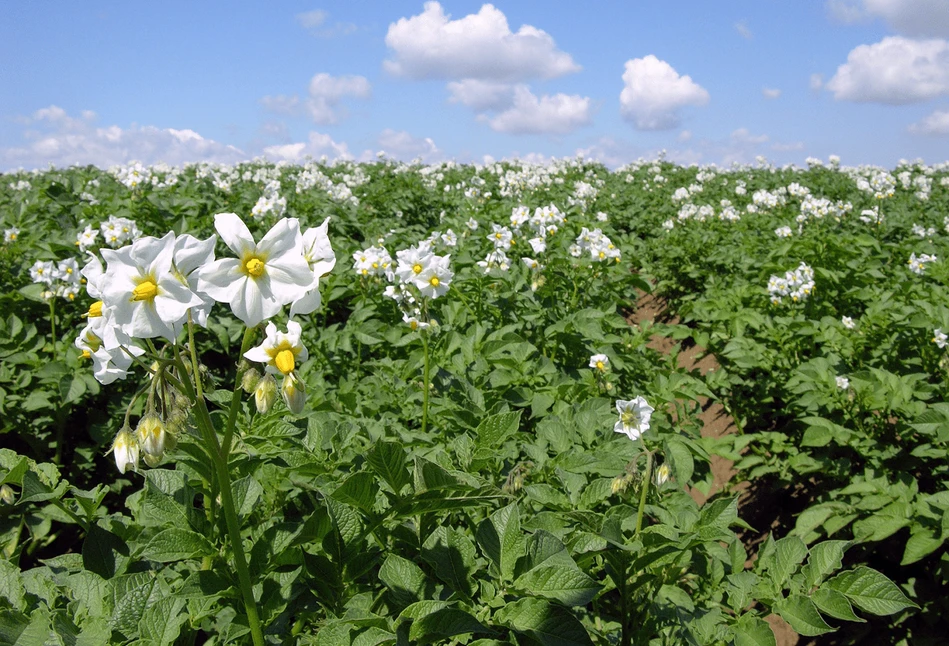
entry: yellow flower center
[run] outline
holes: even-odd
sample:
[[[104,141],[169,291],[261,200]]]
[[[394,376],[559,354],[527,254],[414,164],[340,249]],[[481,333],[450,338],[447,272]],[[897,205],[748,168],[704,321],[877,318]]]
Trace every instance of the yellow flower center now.
[[[274,359],[275,366],[285,375],[293,371],[295,367],[295,360],[294,353],[289,349],[279,350]]]
[[[621,415],[621,420],[624,426],[629,427],[633,427],[638,426],[640,421],[637,412],[626,410]]]
[[[87,317],[98,317],[102,316],[103,303],[101,300],[93,303],[88,310]]]
[[[414,320],[411,320],[409,324],[411,329],[414,330],[412,331],[417,330],[418,326],[418,321]]]
[[[414,273],[417,274],[421,273],[423,269],[423,266],[419,263],[415,263],[412,268]]]
[[[432,276],[429,282],[434,287],[438,287],[440,283],[440,279],[436,276]]]
[[[495,236],[498,240],[502,239],[502,233],[496,233]]]
[[[601,361],[597,361],[595,365],[598,370],[603,371],[605,370],[605,366],[603,362]]]
[[[91,353],[87,350],[83,350],[81,356],[81,358],[86,359],[90,359],[91,357]]]
[[[243,262],[243,270],[245,274],[258,279],[264,272],[265,268],[265,264],[263,260],[256,256],[250,256]]]
[[[157,296],[158,292],[157,284],[150,279],[146,279],[136,286],[133,291],[133,301],[148,301],[152,300]]]

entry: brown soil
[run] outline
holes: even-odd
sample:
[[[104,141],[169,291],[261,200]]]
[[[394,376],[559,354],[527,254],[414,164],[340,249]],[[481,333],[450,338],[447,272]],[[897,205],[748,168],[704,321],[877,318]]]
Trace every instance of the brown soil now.
[[[677,359],[679,367],[703,376],[708,372],[717,368],[719,364],[713,355],[707,353],[690,338],[678,341],[657,334],[647,343],[648,347],[663,353],[670,353],[677,344],[681,344]],[[736,483],[731,481],[736,474],[731,461],[713,454],[710,465],[714,483],[707,496],[694,488],[688,491],[700,506],[714,495],[728,488],[732,492],[740,492],[744,494],[739,500],[739,510],[750,501],[748,481]],[[703,398],[699,401],[702,410],[698,417],[702,425],[702,437],[719,437],[737,430],[733,419],[727,412],[720,402]],[[644,322],[676,324],[680,321],[668,312],[664,301],[652,294],[638,293],[637,309],[628,316],[628,322],[638,325]],[[766,617],[775,635],[777,646],[795,646],[799,641],[799,637],[783,619],[773,614]]]

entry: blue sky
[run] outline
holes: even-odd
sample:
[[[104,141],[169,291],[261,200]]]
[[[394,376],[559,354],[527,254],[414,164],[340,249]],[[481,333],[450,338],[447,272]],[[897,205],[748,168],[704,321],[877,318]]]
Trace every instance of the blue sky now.
[[[261,156],[299,161],[306,155],[369,158],[378,150],[406,159],[477,161],[517,156],[538,159],[586,154],[614,166],[666,149],[671,159],[685,163],[751,162],[759,154],[779,164],[838,154],[844,163],[894,166],[899,159],[949,160],[949,0],[663,1],[559,3],[522,0],[486,5],[479,2],[175,2],[148,3],[22,2],[0,4],[0,169],[88,163],[235,161]]]

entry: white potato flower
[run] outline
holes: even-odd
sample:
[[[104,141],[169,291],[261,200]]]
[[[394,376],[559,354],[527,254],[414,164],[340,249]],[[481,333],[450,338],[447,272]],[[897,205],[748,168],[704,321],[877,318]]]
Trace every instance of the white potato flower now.
[[[313,272],[304,256],[303,243],[298,219],[280,219],[257,244],[242,220],[234,212],[215,215],[215,227],[221,238],[237,257],[219,259],[199,268],[199,291],[207,294],[216,301],[230,304],[235,315],[249,327],[253,327],[277,314],[283,306],[301,298],[308,292],[313,282]]]
[[[589,367],[597,370],[601,372],[606,372],[609,368],[609,364],[610,362],[608,356],[604,354],[595,354],[590,357]]]
[[[266,336],[261,344],[245,352],[244,357],[250,361],[266,364],[266,369],[269,374],[278,374],[287,375],[295,370],[297,365],[307,360],[308,352],[301,340],[302,326],[294,321],[289,321],[287,325],[287,333],[278,332],[276,325],[269,322],[266,327]]]
[[[643,433],[649,429],[651,416],[655,409],[648,404],[643,396],[637,396],[633,401],[617,400],[616,407],[619,414],[619,419],[614,426],[614,431],[618,433],[624,433],[632,440],[638,439]]]
[[[200,306],[203,301],[173,273],[172,267],[175,244],[175,234],[170,232],[162,238],[145,237],[117,250],[103,249],[102,253],[107,265],[105,272],[98,285],[104,304],[110,308],[115,322],[123,332],[133,338],[148,338],[163,337],[174,343],[181,323],[186,317],[189,308]]]
[[[327,275],[335,267],[336,257],[331,245],[328,235],[329,217],[327,217],[319,227],[310,228],[302,234],[303,244],[303,255],[312,273],[312,282],[306,294],[291,303],[290,318],[297,314],[305,315],[317,310],[321,306],[320,279]],[[392,264],[390,258],[388,264]]]
[[[933,342],[941,349],[945,348],[949,342],[949,335],[948,335],[940,329],[938,327],[934,332]]]

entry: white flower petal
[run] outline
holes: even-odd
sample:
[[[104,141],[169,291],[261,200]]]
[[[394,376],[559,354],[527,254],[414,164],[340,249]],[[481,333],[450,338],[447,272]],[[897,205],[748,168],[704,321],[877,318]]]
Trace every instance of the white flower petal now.
[[[243,254],[247,250],[252,250],[256,248],[256,244],[249,230],[240,217],[233,213],[222,213],[215,215],[215,228],[223,241],[233,252],[239,256]]]

